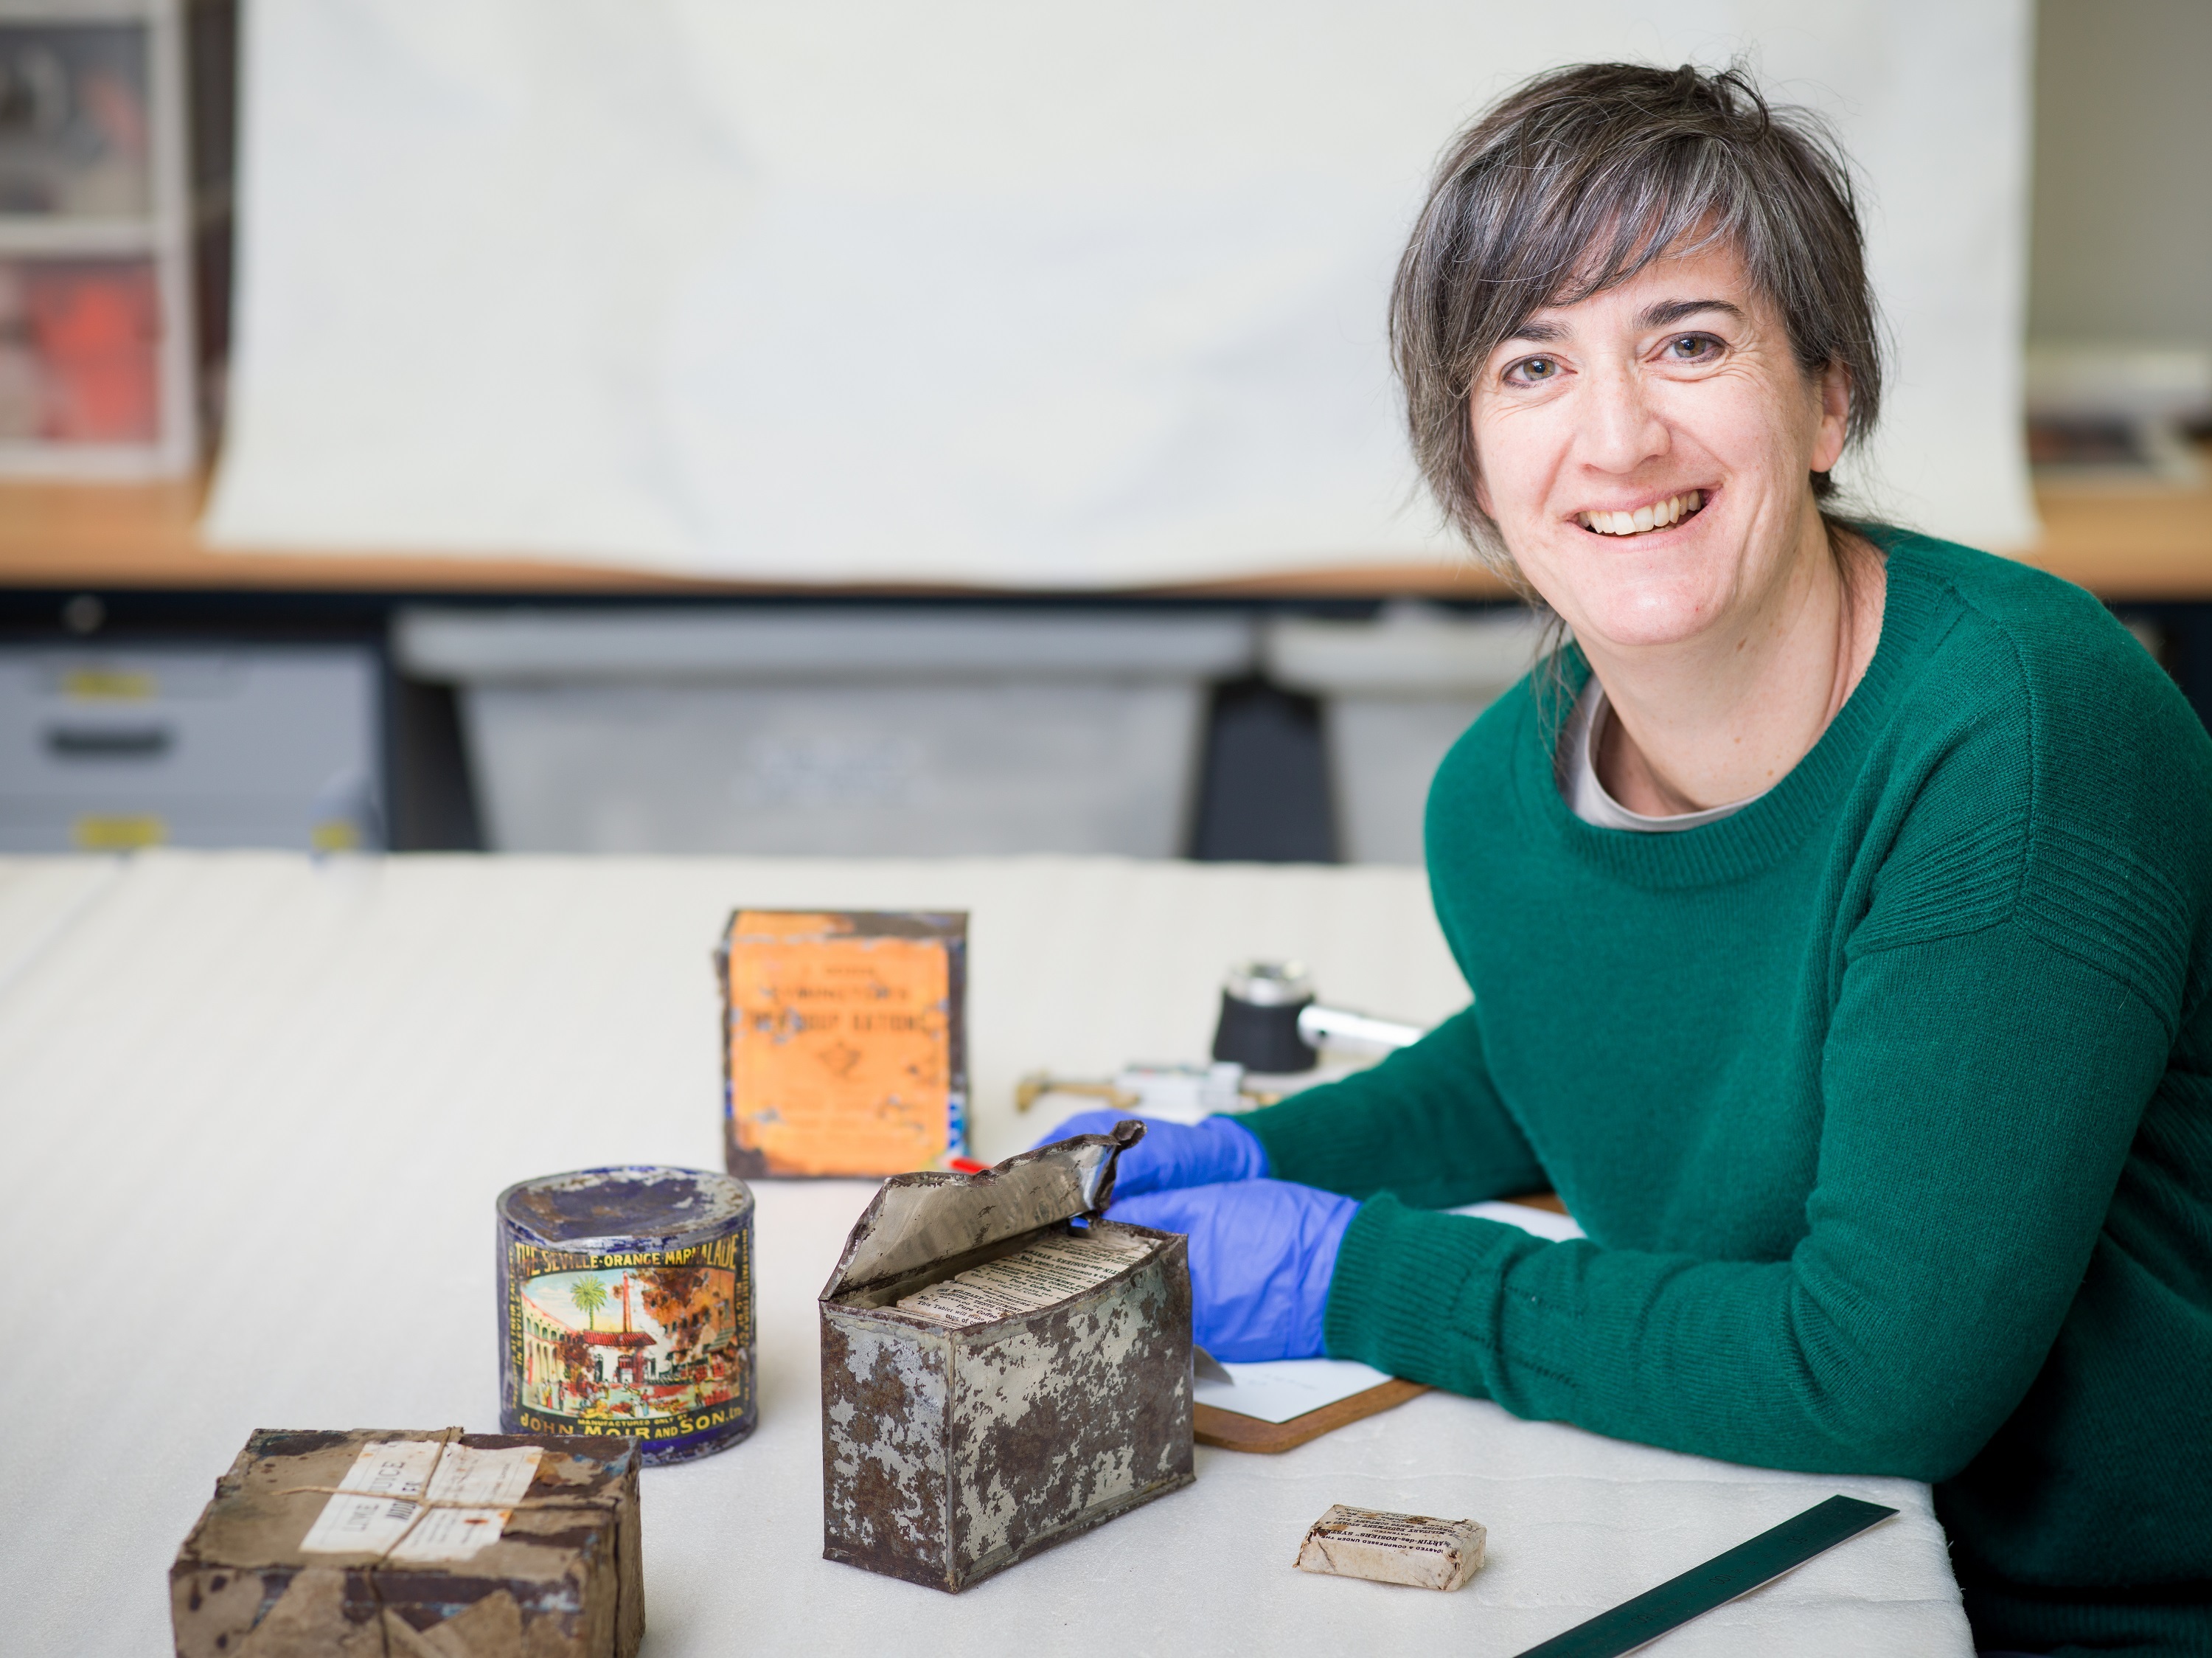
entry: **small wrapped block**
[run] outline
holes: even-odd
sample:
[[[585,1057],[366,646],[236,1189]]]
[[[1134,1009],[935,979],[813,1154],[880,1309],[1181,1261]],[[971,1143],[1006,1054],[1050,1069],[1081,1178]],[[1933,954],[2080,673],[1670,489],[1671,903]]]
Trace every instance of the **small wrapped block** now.
[[[177,1658],[635,1658],[644,1630],[637,1475],[641,1458],[635,1442],[614,1438],[477,1435],[444,1431],[256,1431],[217,1488],[170,1570],[173,1623]]]
[[[1334,1505],[1308,1531],[1295,1564],[1298,1570],[1441,1590],[1455,1590],[1464,1586],[1485,1563],[1485,1527],[1470,1520],[1454,1521]]]

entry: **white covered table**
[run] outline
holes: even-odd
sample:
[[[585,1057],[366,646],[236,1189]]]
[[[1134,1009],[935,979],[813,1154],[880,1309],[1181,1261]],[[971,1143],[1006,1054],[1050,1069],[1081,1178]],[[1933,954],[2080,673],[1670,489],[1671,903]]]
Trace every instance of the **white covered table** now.
[[[221,1473],[253,1428],[497,1427],[492,1198],[514,1179],[617,1161],[720,1165],[720,1082],[711,944],[735,905],[969,908],[976,1151],[992,1159],[1019,1149],[1037,1126],[1012,1112],[1013,1080],[1028,1069],[1105,1072],[1130,1059],[1203,1057],[1222,967],[1242,955],[1298,955],[1332,998],[1409,1019],[1436,1020],[1465,1000],[1413,870],[1239,868],[1047,859],[925,863],[432,858],[332,861],[246,854],[0,862],[0,1253],[9,1283],[0,1407],[13,1432],[0,1471],[0,1589],[13,1652],[142,1655],[168,1649],[166,1567]],[[953,1598],[821,1560],[816,1295],[870,1187],[832,1182],[759,1186],[760,1430],[738,1448],[644,1478],[649,1658],[739,1653],[1516,1652],[1839,1490],[1899,1508],[1899,1517],[1662,1642],[1673,1655],[1967,1654],[1972,1648],[1925,1486],[1755,1471],[1514,1420],[1491,1405],[1433,1394],[1274,1459],[1199,1448],[1198,1483]],[[1478,1519],[1490,1528],[1491,1564],[1450,1596],[1298,1574],[1290,1565],[1305,1527],[1334,1502]]]

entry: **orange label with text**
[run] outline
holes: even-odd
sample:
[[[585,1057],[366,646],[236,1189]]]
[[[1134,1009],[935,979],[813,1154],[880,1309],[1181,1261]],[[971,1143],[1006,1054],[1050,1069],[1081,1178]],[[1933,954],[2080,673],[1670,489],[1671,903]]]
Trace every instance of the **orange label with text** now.
[[[740,911],[726,942],[732,1172],[801,1176],[884,1175],[937,1166],[961,1143],[963,1103],[954,1069],[956,972],[950,938],[862,930],[854,916],[830,912]]]

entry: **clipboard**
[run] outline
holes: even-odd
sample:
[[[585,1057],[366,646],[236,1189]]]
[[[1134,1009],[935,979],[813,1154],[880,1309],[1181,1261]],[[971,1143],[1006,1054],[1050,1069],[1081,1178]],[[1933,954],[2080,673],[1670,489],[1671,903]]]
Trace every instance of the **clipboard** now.
[[[1431,1389],[1425,1384],[1393,1379],[1277,1424],[1200,1403],[1194,1405],[1194,1436],[1199,1443],[1230,1450],[1261,1454],[1278,1454],[1292,1449],[1349,1423],[1383,1412]]]

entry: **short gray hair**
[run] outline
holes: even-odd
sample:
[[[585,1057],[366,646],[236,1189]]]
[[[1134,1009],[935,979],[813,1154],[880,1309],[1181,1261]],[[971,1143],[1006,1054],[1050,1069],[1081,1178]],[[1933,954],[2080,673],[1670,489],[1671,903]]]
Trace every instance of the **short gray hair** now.
[[[1493,350],[1542,307],[1572,302],[1631,277],[1657,257],[1723,243],[1737,249],[1754,287],[1778,305],[1797,362],[1809,377],[1838,363],[1850,375],[1849,443],[1863,442],[1877,418],[1882,375],[1880,326],[1865,268],[1862,229],[1848,160],[1824,121],[1807,110],[1771,105],[1741,69],[1711,71],[1613,63],[1577,65],[1543,74],[1515,88],[1480,116],[1449,146],[1398,269],[1390,304],[1390,338],[1418,464],[1448,520],[1490,561],[1510,570],[1511,562],[1476,496],[1477,462],[1468,407],[1473,381]],[[1812,474],[1812,490],[1824,502],[1834,491],[1827,473]]]

